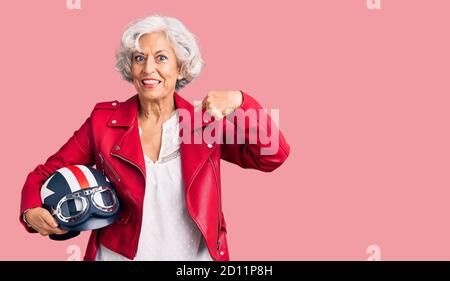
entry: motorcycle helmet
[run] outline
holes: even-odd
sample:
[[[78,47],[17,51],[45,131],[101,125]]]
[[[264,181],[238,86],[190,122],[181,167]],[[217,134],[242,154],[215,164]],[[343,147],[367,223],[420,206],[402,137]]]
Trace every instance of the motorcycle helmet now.
[[[92,230],[104,227],[114,222],[118,214],[120,204],[113,187],[109,179],[96,169],[82,165],[74,165],[61,168],[56,171],[46,180],[41,189],[41,198],[43,205],[52,215],[56,220],[60,228],[69,231],[67,234],[59,235],[50,235],[50,238],[56,240],[64,240],[78,235],[80,231],[88,230]]]

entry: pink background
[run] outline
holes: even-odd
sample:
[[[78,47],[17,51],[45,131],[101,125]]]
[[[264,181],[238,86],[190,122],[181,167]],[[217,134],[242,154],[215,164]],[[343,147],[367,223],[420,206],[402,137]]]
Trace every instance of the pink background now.
[[[137,1],[81,0],[82,10],[67,10],[66,0],[18,1],[8,0],[0,3],[1,58],[1,117],[3,121],[1,174],[3,184],[0,210],[3,215],[0,240],[0,260],[71,260],[70,246],[80,247],[83,256],[88,234],[66,242],[54,242],[45,237],[27,234],[18,222],[20,191],[28,173],[58,149],[82,123],[97,102],[116,99],[124,100],[135,93],[133,87],[121,79],[114,69],[114,53],[125,25],[134,19],[155,13],[177,17],[199,38],[201,51],[207,64],[201,76],[180,93],[191,101],[205,96],[209,90],[245,90],[259,100],[265,108],[280,108],[280,126],[292,148],[290,157],[284,165],[271,174],[243,169],[223,162],[223,207],[227,222],[231,260],[242,260],[444,260],[450,260],[450,189],[449,76],[450,57],[449,52],[450,0],[382,0],[382,10],[368,10],[365,0],[191,1]],[[376,245],[377,253],[366,252],[369,245]]]

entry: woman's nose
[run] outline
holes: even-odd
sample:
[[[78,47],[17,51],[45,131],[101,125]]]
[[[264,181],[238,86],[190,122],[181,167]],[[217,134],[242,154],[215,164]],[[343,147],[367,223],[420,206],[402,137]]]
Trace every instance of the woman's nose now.
[[[151,60],[147,60],[144,68],[144,73],[146,74],[150,74],[154,72],[156,68],[156,66],[155,62]]]

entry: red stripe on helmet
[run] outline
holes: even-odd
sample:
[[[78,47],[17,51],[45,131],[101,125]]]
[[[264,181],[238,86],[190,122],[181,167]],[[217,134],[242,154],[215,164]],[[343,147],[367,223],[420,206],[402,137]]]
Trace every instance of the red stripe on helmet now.
[[[74,175],[76,178],[79,184],[81,189],[88,188],[90,187],[89,183],[86,177],[81,169],[76,166],[71,166],[67,167]]]

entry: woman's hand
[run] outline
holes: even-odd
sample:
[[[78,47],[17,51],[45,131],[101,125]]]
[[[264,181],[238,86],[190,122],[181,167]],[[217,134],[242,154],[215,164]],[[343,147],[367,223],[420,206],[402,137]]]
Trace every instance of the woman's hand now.
[[[31,226],[34,229],[38,232],[43,236],[46,236],[52,234],[58,234],[58,235],[67,233],[69,231],[65,230],[59,229],[56,221],[50,213],[46,209],[38,207],[39,208],[34,208],[27,211],[25,215],[26,220]]]
[[[204,108],[213,116],[217,119],[221,119],[232,112],[236,109],[240,107],[243,101],[243,97],[241,91],[210,91],[204,99],[203,98],[202,104],[195,107],[195,111],[199,111]]]

